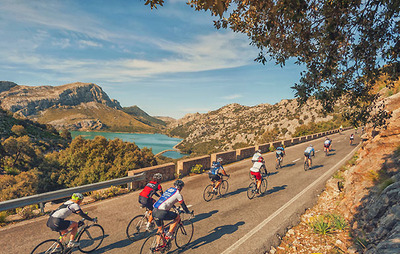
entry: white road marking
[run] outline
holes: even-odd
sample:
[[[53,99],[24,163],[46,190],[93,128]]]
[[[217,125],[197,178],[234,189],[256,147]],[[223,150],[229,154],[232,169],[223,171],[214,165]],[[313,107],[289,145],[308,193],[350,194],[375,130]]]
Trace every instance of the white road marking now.
[[[317,152],[321,151],[319,150],[315,151]]]
[[[330,172],[346,160],[348,160],[348,157],[353,154],[354,150],[358,149],[359,146],[357,146],[346,156],[321,176],[294,197],[289,201],[277,210],[266,219],[246,234],[236,242],[234,243],[228,248],[223,252],[220,254],[226,254],[231,253],[239,247],[239,246],[250,238],[259,231],[263,227],[272,220],[284,210],[288,207],[298,199],[306,192],[328,175],[332,173]]]
[[[299,158],[293,161],[291,162],[295,162],[301,159]]]

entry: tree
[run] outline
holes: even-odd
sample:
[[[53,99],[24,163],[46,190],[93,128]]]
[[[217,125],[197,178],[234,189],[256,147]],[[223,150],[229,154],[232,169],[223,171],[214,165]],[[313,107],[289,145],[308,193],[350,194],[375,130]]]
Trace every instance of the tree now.
[[[208,10],[218,19],[213,23],[217,29],[224,28],[230,28],[235,32],[247,34],[252,45],[260,49],[258,57],[254,60],[264,64],[269,60],[275,60],[276,64],[284,66],[287,60],[292,58],[296,59],[296,63],[306,67],[298,83],[292,87],[299,102],[303,104],[309,97],[314,96],[321,101],[326,112],[332,112],[337,102],[345,100],[351,110],[344,113],[345,118],[351,120],[353,124],[372,122],[375,126],[384,124],[386,118],[390,116],[384,109],[384,105],[379,106],[375,105],[378,97],[372,90],[377,80],[383,76],[387,77],[387,86],[391,86],[399,78],[400,68],[400,22],[399,18],[400,6],[400,0],[327,0],[323,1],[313,0],[189,0],[188,4],[197,10]],[[163,6],[164,0],[149,0],[145,2],[155,9],[159,5]]]
[[[17,136],[21,136],[26,135],[27,132],[26,132],[25,128],[21,125],[14,125],[11,129],[11,131],[15,133]]]

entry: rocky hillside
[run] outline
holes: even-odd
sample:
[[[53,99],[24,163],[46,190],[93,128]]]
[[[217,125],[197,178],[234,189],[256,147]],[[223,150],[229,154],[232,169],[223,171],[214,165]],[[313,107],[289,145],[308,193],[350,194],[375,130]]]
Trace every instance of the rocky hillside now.
[[[282,239],[280,246],[274,247],[267,252],[272,254],[303,253],[345,253],[390,254],[399,253],[400,247],[400,92],[386,99],[387,105],[386,109],[392,112],[392,116],[387,127],[379,130],[374,130],[370,127],[366,129],[367,133],[362,136],[364,141],[353,162],[342,168],[334,176],[327,184],[326,189],[321,195],[316,206],[307,211],[301,218],[300,224],[288,230],[286,235]],[[335,223],[339,221],[341,225],[340,230]],[[342,218],[342,220],[335,220],[331,218]]]
[[[136,105],[134,106],[129,107],[125,107],[121,110],[126,113],[135,117],[140,121],[151,126],[158,127],[165,127],[166,125],[166,123],[160,119],[156,118],[158,117],[153,117],[149,115],[144,111],[137,106]]]
[[[58,129],[83,130],[99,130],[120,131],[143,132],[154,132],[155,128],[141,120],[141,116],[137,116],[123,112],[119,102],[110,98],[98,85],[90,83],[75,83],[58,86],[23,86],[10,82],[0,81],[0,106],[4,109],[14,113],[15,114],[45,124],[51,124]]]
[[[262,104],[252,107],[235,104],[231,104],[205,114],[189,114],[182,118],[168,125],[168,133],[173,136],[184,138],[184,141],[180,144],[178,148],[185,152],[209,153],[209,152],[225,150],[277,140],[291,137],[296,131],[297,127],[311,123],[316,123],[329,121],[334,122],[340,119],[339,114],[333,114],[325,116],[320,112],[322,108],[316,101],[310,101],[306,106],[299,108],[296,100],[284,100],[274,105],[266,104]]]

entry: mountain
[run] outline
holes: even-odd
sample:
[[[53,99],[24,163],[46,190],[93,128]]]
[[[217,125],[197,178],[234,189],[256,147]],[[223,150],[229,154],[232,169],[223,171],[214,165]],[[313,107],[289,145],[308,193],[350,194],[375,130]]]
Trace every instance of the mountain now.
[[[160,126],[164,127],[166,126],[166,122],[162,121],[162,120],[155,117],[153,117],[149,115],[144,111],[137,106],[136,105],[134,106],[129,107],[125,107],[121,110],[126,113],[135,117],[140,121],[148,125],[156,127],[160,127]]]
[[[156,128],[146,123],[144,123],[142,119],[123,112],[122,108],[118,101],[112,99],[104,92],[100,86],[92,83],[82,83],[78,82],[59,86],[23,86],[10,82],[0,81],[0,107],[15,114],[45,124],[51,124],[58,129],[83,130],[101,130],[116,131],[139,132],[155,132]]]
[[[328,129],[338,127],[342,124],[339,112],[328,115],[321,114],[322,106],[315,100],[310,100],[307,104],[302,107],[298,107],[296,100],[283,100],[278,103],[273,105],[267,104],[262,104],[254,106],[244,106],[236,103],[227,105],[217,110],[202,114],[197,113],[193,114],[188,114],[182,118],[174,122],[168,124],[167,131],[169,135],[184,138],[183,142],[179,144],[177,148],[188,153],[194,152],[198,154],[205,154],[213,152],[234,149],[251,145],[265,143],[280,139],[288,138],[295,136],[300,126],[304,126],[308,128],[316,128],[322,126]]]

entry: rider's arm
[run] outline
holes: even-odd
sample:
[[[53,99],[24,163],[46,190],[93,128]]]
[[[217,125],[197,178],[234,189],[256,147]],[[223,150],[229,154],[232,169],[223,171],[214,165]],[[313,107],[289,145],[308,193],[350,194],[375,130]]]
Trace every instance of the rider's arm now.
[[[85,213],[81,210],[79,210],[75,213],[81,216],[83,218],[88,220],[93,221],[94,219],[90,217]]]
[[[181,205],[183,209],[186,213],[190,213],[190,212],[187,207],[184,201],[183,200],[179,202]]]

